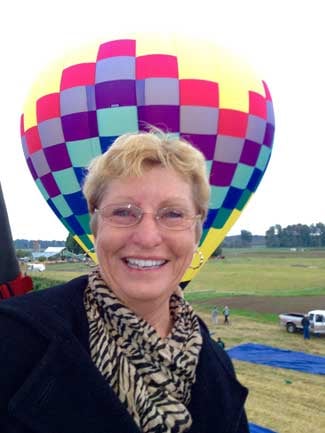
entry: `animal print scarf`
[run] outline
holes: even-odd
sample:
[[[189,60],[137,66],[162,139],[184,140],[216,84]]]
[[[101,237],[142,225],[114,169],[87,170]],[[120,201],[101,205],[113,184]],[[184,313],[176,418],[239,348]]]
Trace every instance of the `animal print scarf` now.
[[[173,294],[170,300],[170,311],[174,324],[171,334],[165,339],[160,338],[153,327],[137,316],[117,299],[113,291],[103,281],[98,270],[89,273],[89,283],[85,292],[84,301],[88,319],[91,357],[94,363],[118,396],[141,430],[145,433],[179,433],[186,432],[192,424],[191,416],[187,409],[191,396],[191,388],[195,381],[195,374],[202,342],[198,320],[191,307],[183,298]]]

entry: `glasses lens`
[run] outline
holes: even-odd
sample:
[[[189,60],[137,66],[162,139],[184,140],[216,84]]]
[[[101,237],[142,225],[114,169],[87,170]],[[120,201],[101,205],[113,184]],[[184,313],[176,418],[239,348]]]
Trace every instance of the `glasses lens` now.
[[[110,205],[100,210],[102,215],[108,222],[114,226],[121,227],[126,227],[134,225],[138,222],[141,216],[141,209],[137,208],[137,207],[130,204],[124,205]]]
[[[144,213],[142,209],[132,204],[123,204],[117,205],[111,204],[99,210],[102,217],[111,225],[117,227],[130,227],[139,223]],[[156,221],[163,227],[173,230],[183,230],[191,227],[194,223],[195,217],[185,209],[176,207],[166,207],[158,210],[155,216]]]
[[[157,219],[161,225],[167,228],[176,230],[180,230],[188,228],[192,225],[193,219],[187,210],[180,208],[169,207],[160,209],[157,213]]]

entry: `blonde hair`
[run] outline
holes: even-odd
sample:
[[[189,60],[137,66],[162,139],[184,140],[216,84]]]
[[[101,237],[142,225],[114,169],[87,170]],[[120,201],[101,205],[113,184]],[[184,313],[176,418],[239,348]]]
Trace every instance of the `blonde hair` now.
[[[186,181],[192,186],[193,200],[197,211],[201,216],[199,231],[199,237],[201,236],[202,226],[207,214],[210,194],[210,186],[206,172],[205,159],[202,153],[183,139],[175,138],[159,130],[152,130],[148,132],[125,134],[118,137],[105,153],[96,158],[90,163],[83,187],[83,192],[86,199],[91,217],[91,229],[95,235],[96,229],[96,222],[97,214],[93,212],[99,207],[110,181],[114,179],[143,175],[145,171],[155,166],[160,166],[173,169]]]

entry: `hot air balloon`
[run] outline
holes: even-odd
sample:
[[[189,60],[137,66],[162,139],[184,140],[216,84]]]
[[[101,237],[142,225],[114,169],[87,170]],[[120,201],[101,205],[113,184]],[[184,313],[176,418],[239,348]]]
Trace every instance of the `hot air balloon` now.
[[[272,99],[266,83],[261,79],[240,59],[213,43],[176,36],[156,36],[143,34],[130,37],[117,37],[75,52],[41,75],[27,102],[21,118],[21,134],[23,148],[28,167],[40,191],[55,214],[86,252],[96,261],[86,202],[83,197],[81,189],[87,166],[92,159],[105,151],[118,136],[124,133],[143,130],[152,125],[186,139],[203,152],[206,158],[211,188],[211,197],[208,214],[200,243],[200,249],[206,261],[216,249],[235,222],[256,190],[265,172],[271,155],[275,125]],[[185,285],[195,276],[198,270],[188,269],[182,280]]]

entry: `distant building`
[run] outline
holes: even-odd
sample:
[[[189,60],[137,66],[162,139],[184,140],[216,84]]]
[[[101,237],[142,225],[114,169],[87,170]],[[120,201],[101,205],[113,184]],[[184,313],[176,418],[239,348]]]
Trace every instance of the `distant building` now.
[[[47,259],[51,257],[57,256],[61,256],[63,252],[65,249],[65,247],[47,247],[44,251],[40,252],[32,252],[32,256],[35,261],[41,257],[45,257]]]
[[[49,247],[47,248],[46,248],[44,252],[48,254],[56,254],[54,255],[62,253],[63,250],[65,250],[65,247]]]

